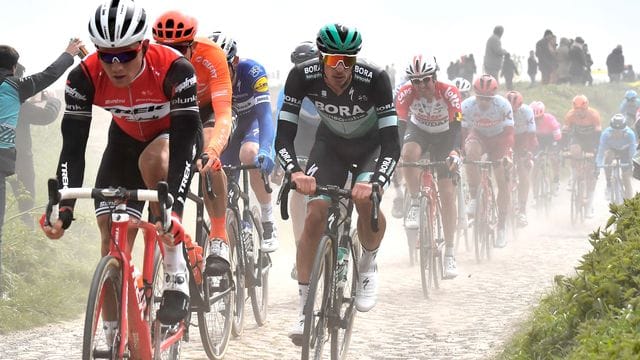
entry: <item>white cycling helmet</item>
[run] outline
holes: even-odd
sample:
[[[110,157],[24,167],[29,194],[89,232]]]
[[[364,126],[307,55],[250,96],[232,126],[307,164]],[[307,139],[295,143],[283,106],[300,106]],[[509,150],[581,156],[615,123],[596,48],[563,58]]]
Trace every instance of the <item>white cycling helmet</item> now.
[[[431,56],[425,56],[420,54],[414,56],[411,61],[409,65],[406,69],[406,74],[409,80],[416,79],[434,75],[439,68],[437,63],[435,57]]]
[[[92,42],[99,48],[116,48],[129,46],[144,39],[147,26],[146,15],[145,11],[141,6],[137,6],[133,0],[108,0],[97,8],[94,15],[90,20],[89,25],[89,35]]]
[[[458,77],[453,80],[454,85],[458,88],[459,92],[463,93],[470,92],[471,90],[471,84],[467,79],[460,77]]]
[[[232,62],[237,52],[237,45],[235,41],[230,37],[220,31],[216,31],[207,37],[212,41],[220,46],[225,53],[227,58],[227,62]]]

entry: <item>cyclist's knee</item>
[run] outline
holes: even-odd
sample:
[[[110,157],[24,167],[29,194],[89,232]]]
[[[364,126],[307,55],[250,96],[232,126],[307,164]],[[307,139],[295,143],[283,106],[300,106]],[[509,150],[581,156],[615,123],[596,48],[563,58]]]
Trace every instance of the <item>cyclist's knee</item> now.
[[[258,144],[253,142],[246,142],[241,146],[239,156],[241,163],[245,164],[249,164],[253,163],[254,160],[258,153]]]
[[[482,147],[480,143],[476,140],[469,140],[465,142],[465,151],[466,155],[469,160],[473,160],[475,161],[480,159],[482,155]]]
[[[420,145],[414,142],[404,143],[402,150],[402,157],[403,161],[410,162],[418,161],[421,153],[421,149]]]

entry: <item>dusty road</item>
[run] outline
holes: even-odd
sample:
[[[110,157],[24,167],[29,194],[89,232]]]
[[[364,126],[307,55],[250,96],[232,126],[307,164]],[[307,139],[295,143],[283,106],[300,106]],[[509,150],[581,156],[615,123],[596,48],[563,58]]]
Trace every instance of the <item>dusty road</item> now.
[[[460,277],[443,282],[431,299],[423,299],[420,286],[420,276],[417,268],[408,266],[407,247],[401,223],[397,218],[392,220],[378,257],[381,280],[378,305],[370,312],[357,314],[349,355],[350,359],[486,359],[496,354],[552,282],[555,274],[571,274],[580,256],[589,250],[587,233],[606,222],[607,206],[601,202],[595,218],[580,226],[571,227],[568,217],[568,201],[565,196],[555,201],[559,205],[548,219],[531,218],[529,226],[516,242],[510,242],[505,249],[495,249],[493,259],[488,263],[477,264],[471,252],[466,252],[462,246],[457,256]],[[231,341],[226,359],[299,359],[299,350],[285,336],[296,315],[297,284],[288,277],[295,256],[289,228],[285,223],[280,223],[281,249],[273,255],[274,267],[271,276],[270,305],[267,325],[259,329],[255,324],[249,307],[245,331],[242,337]],[[80,354],[82,319],[0,336],[0,359],[78,359]],[[197,329],[192,330],[192,342],[183,347],[183,359],[206,359],[199,342]],[[597,195],[602,197],[602,192],[598,187]],[[387,198],[385,207],[391,203]]]

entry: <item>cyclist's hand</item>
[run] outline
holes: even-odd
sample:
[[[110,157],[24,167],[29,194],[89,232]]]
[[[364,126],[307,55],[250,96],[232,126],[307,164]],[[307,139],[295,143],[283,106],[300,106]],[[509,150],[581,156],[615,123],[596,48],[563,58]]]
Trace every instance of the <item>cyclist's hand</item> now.
[[[370,201],[371,196],[372,192],[372,183],[367,183],[357,182],[353,187],[351,192],[352,198],[355,202],[366,201]],[[382,196],[383,190],[382,186],[379,186],[381,196]]]
[[[73,56],[74,56],[78,55],[80,51],[80,47],[84,46],[83,45],[82,41],[80,39],[76,38],[72,38],[69,42],[69,43],[65,51],[66,52]]]
[[[254,159],[254,164],[262,170],[268,174],[272,172],[275,165],[274,161],[271,157],[268,151],[263,150],[261,149]]]
[[[182,227],[180,218],[173,212],[170,221],[171,219],[171,225],[169,231],[165,232],[160,221],[156,222],[156,229],[161,241],[165,244],[172,246],[179,243],[183,241],[184,237],[184,228]]]
[[[291,174],[291,180],[296,186],[296,191],[302,194],[307,195],[313,195],[316,190],[316,180],[314,177],[306,175],[303,171],[299,171]]]
[[[41,227],[46,236],[51,239],[57,239],[61,238],[64,234],[65,230],[69,227],[73,219],[73,210],[67,207],[62,207],[59,212],[59,218],[54,224],[50,225],[45,225],[46,221],[46,213],[42,215],[39,221]]]
[[[222,168],[222,164],[220,160],[219,155],[216,150],[210,147],[205,150],[205,152],[208,158],[207,162],[203,164],[201,159],[198,159],[196,164],[197,164],[198,169],[201,173],[205,173],[211,169],[214,171],[218,171]]]
[[[447,157],[446,161],[448,165],[449,169],[450,172],[455,173],[459,173],[463,163],[461,158],[457,155],[452,153]]]

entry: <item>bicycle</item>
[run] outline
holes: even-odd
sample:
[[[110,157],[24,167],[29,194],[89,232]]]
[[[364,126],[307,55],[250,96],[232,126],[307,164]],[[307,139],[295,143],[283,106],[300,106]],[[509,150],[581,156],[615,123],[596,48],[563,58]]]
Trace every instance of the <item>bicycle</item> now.
[[[584,221],[587,209],[589,196],[588,191],[588,175],[594,171],[589,172],[589,170],[593,165],[593,154],[583,152],[581,156],[575,157],[570,154],[563,154],[563,157],[570,159],[574,162],[576,162],[576,167],[574,173],[572,174],[571,193],[571,210],[570,214],[572,225],[576,225],[578,223],[583,223]]]
[[[553,161],[551,156],[547,150],[543,150],[535,156],[533,175],[532,187],[536,210],[538,214],[549,215],[551,200],[553,196],[553,174],[551,161]]]
[[[316,186],[316,195],[323,195],[330,198],[327,226],[318,246],[311,273],[308,297],[304,309],[305,316],[301,358],[305,360],[312,359],[322,359],[325,342],[330,341],[330,359],[344,359],[347,353],[353,327],[355,314],[355,299],[358,277],[358,263],[361,251],[359,242],[354,241],[355,234],[351,230],[351,216],[354,206],[351,196],[351,190],[332,185]],[[289,191],[295,189],[295,184],[291,182],[291,173],[287,172],[278,197],[281,210],[281,215],[284,220],[288,219],[287,203]],[[378,217],[380,194],[378,184],[373,183],[371,225],[374,231],[378,231]],[[348,199],[344,215],[341,217],[341,207],[345,206],[340,199]]]
[[[258,165],[251,164],[247,165],[223,165],[223,169],[227,175],[228,181],[227,187],[228,197],[227,211],[226,215],[228,236],[234,250],[235,266],[234,270],[236,281],[236,305],[232,330],[233,335],[237,337],[242,334],[244,325],[244,308],[246,300],[246,291],[249,295],[256,323],[260,326],[265,324],[267,316],[269,273],[272,264],[270,255],[260,249],[263,236],[263,232],[258,208],[250,205],[248,170],[253,169],[259,169]],[[263,182],[267,192],[272,193],[266,173],[261,172]],[[239,183],[239,172],[243,173],[242,188]],[[240,198],[244,204],[241,211],[239,204]]]
[[[476,261],[480,262],[485,259],[490,261],[491,257],[491,250],[495,243],[498,223],[498,212],[496,199],[491,178],[491,170],[495,162],[483,160],[477,161],[465,161],[465,163],[473,164],[478,166],[480,171],[480,182],[477,190],[476,199],[476,207],[474,217],[474,246]]]
[[[469,241],[469,219],[466,209],[469,198],[469,194],[466,182],[462,180],[464,177],[462,168],[460,179],[456,187],[457,218],[456,227],[456,231],[455,246],[457,251],[462,241],[464,241],[466,251],[471,251],[471,245]]]
[[[608,191],[609,202],[618,205],[622,204],[624,200],[625,196],[625,188],[624,183],[622,180],[622,174],[623,168],[627,168],[632,165],[627,163],[622,163],[620,158],[617,155],[613,160],[611,164],[604,165],[603,168],[607,169],[609,173],[608,176],[608,182],[609,186]]]
[[[419,247],[420,269],[422,289],[424,297],[429,298],[430,289],[435,288],[439,288],[439,281],[444,278],[444,242],[441,206],[437,185],[437,181],[434,181],[434,169],[444,166],[448,166],[446,161],[437,161],[433,162],[425,161],[420,161],[416,162],[402,162],[398,167],[409,167],[421,169],[420,180],[420,190],[418,194],[419,208],[419,224],[418,231]]]
[[[522,159],[518,159],[518,161],[512,163],[505,160],[503,160],[502,164],[504,168],[505,179],[507,188],[510,194],[510,202],[507,209],[507,213],[505,219],[506,233],[511,233],[512,238],[514,241],[518,239],[518,213],[522,210],[527,210],[525,209],[520,209],[519,198],[519,188],[518,169],[517,167],[522,165]]]
[[[163,271],[160,256],[164,256],[164,247],[153,223],[130,218],[126,211],[126,201],[131,200],[158,202],[162,208],[161,223],[166,227],[170,220],[170,211],[173,200],[168,193],[167,182],[159,182],[156,190],[129,190],[122,188],[72,188],[58,189],[58,179],[50,179],[48,184],[49,196],[45,219],[48,225],[57,220],[59,211],[59,201],[67,199],[93,198],[104,200],[116,200],[116,205],[111,210],[111,240],[108,254],[99,261],[91,283],[84,324],[82,358],[86,360],[100,358],[113,359],[140,358],[144,359],[179,358],[181,340],[188,340],[191,311],[197,312],[198,324],[207,324],[207,317],[214,309],[213,305],[230,296],[231,273],[216,277],[203,277],[201,284],[196,284],[191,267],[189,284],[191,299],[191,310],[185,318],[175,325],[163,325],[155,317],[162,298]],[[127,230],[132,227],[142,229],[144,237],[143,268],[140,277],[134,273],[134,267],[131,263],[131,249],[127,240]],[[97,333],[102,327],[99,323],[105,308],[104,304],[111,304],[108,310],[116,314],[118,329],[111,340],[105,332]],[[210,359],[220,359],[213,354],[214,345],[208,333],[210,329],[199,326],[204,349]]]

